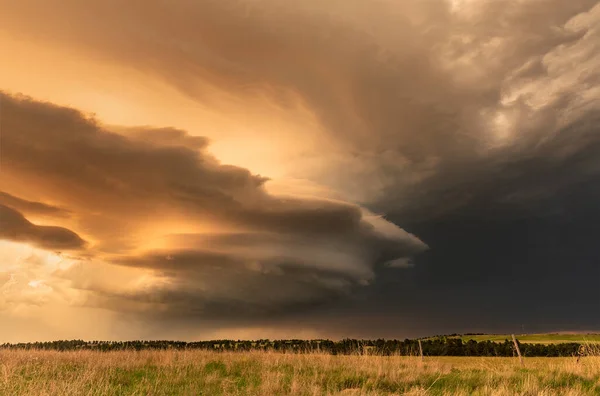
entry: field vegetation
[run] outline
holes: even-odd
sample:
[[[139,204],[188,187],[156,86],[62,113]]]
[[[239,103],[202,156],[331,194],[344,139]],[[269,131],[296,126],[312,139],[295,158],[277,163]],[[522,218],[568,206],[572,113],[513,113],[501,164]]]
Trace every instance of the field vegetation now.
[[[0,395],[289,395],[516,395],[600,395],[600,357],[592,356],[561,358],[526,358],[524,367],[520,366],[518,359],[502,357],[424,357],[356,355],[336,355],[321,353],[288,353],[257,351],[231,352],[200,350],[127,350],[103,352],[96,350],[75,350],[67,351],[0,348]]]

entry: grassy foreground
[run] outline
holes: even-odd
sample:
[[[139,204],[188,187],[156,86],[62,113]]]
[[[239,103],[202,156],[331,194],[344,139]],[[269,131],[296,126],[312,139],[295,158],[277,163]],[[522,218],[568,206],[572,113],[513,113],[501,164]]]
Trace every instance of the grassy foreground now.
[[[406,394],[411,395],[596,395],[600,394],[600,357],[583,357],[578,364],[574,358],[526,358],[525,368],[521,368],[515,358],[485,358],[431,357],[422,362],[418,358],[394,356],[338,356],[319,354],[285,354],[258,352],[161,351],[122,351],[110,352],[80,351],[68,352],[46,351],[0,350],[0,395],[239,395],[327,395],[331,394],[372,395]]]

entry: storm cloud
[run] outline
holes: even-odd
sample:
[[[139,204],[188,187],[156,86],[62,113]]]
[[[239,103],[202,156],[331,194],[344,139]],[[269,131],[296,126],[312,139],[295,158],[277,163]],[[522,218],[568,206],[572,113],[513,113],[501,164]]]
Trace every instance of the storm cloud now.
[[[118,67],[148,81],[160,81],[197,106],[187,111],[163,98],[164,111],[195,116],[198,109],[241,122],[235,127],[185,131],[176,123],[154,126],[110,126],[78,110],[3,94],[3,204],[52,225],[54,221],[90,242],[82,256],[90,258],[56,274],[87,294],[87,304],[153,316],[228,318],[278,328],[287,326],[283,313],[302,306],[307,326],[330,336],[396,336],[448,331],[513,331],[525,322],[538,331],[600,326],[595,314],[600,296],[597,291],[600,181],[600,3],[596,0],[564,0],[301,1],[254,0],[142,1],[1,0],[0,33],[110,67]],[[225,135],[233,157],[260,159],[266,169],[285,169],[285,176],[306,183],[311,194],[275,195],[268,187],[288,182],[249,172],[253,165],[227,166],[208,152]],[[123,280],[120,288],[103,279],[102,268],[118,271]],[[260,154],[266,142],[275,146],[273,158]]]
[[[0,238],[8,240],[28,242],[32,243],[43,248],[58,250],[66,249],[68,250],[84,248],[85,243],[77,234],[65,228],[52,226],[42,226],[36,225],[30,222],[19,212],[4,205],[0,205]]]
[[[30,201],[24,200],[6,193],[0,191],[0,203],[14,208],[20,210],[22,210],[28,213],[55,216],[61,217],[68,216],[68,211],[58,207],[44,203],[40,202]]]
[[[315,113],[335,146],[325,163],[314,166],[339,180],[344,188],[371,191],[365,198],[381,192],[373,186],[406,183],[435,172],[441,161],[460,161],[495,147],[526,143],[548,136],[558,124],[571,121],[566,113],[576,106],[582,112],[594,102],[597,76],[597,12],[596,1],[494,1],[490,2],[448,1],[369,2],[368,8],[363,1],[282,3],[277,1],[184,1],[167,5],[159,1],[118,3],[38,2],[34,0],[7,4],[2,25],[22,31],[34,40],[43,39],[157,75],[195,99],[207,104],[227,100],[242,102],[261,94],[278,106],[292,107],[298,97]],[[580,59],[571,71],[566,59]],[[47,6],[55,11],[49,14],[43,11]]]
[[[229,311],[248,314],[258,312],[271,313],[287,307],[321,303],[336,298],[357,286],[369,284],[375,277],[374,267],[388,260],[415,255],[425,250],[427,246],[417,238],[353,204],[338,201],[272,196],[263,189],[264,179],[238,167],[223,165],[204,151],[206,141],[172,129],[120,129],[120,135],[74,110],[31,100],[3,95],[3,174],[9,191],[44,197],[68,209],[71,215],[63,221],[88,236],[92,243],[83,253],[90,261],[103,261],[109,264],[150,270],[156,278],[156,285],[134,290],[99,284],[77,286],[92,293],[90,299],[127,300],[140,311],[152,311],[158,304],[172,314],[174,309],[182,316],[204,313],[209,316]],[[3,238],[18,241],[30,241],[44,248],[83,248],[83,240],[74,233],[63,228],[33,225],[14,209],[2,206]],[[84,262],[59,273],[63,279],[87,266]],[[18,205],[39,208],[25,199],[11,198]],[[220,307],[216,309],[202,309],[203,305]],[[107,305],[119,310],[119,304]]]

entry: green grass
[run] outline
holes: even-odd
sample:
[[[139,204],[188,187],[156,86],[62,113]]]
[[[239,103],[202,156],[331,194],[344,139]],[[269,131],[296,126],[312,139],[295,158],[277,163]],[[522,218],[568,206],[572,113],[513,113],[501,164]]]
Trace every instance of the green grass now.
[[[385,356],[336,356],[321,354],[285,354],[262,352],[159,351],[118,351],[114,352],[80,351],[64,352],[48,351],[0,350],[0,395],[267,395],[324,395],[347,394],[374,395],[539,395],[600,395],[600,357],[586,357],[578,362],[572,358],[528,358],[523,369],[513,358],[463,357],[430,357],[422,361],[417,357]]]
[[[551,333],[547,334],[526,334],[516,335],[516,338],[522,343],[554,344],[567,343],[600,343],[600,334],[572,334]],[[463,335],[456,338],[460,338],[464,341],[474,340],[478,342],[484,341],[501,342],[512,339],[510,334],[504,334],[500,335],[492,334],[487,335]]]

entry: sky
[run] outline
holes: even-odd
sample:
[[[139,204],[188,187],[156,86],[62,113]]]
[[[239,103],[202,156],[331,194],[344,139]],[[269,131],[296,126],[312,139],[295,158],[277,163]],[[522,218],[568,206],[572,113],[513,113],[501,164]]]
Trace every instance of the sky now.
[[[600,2],[588,0],[302,0],[131,0],[0,0],[0,309],[0,342],[77,339],[356,338],[400,338],[466,332],[600,331]]]

